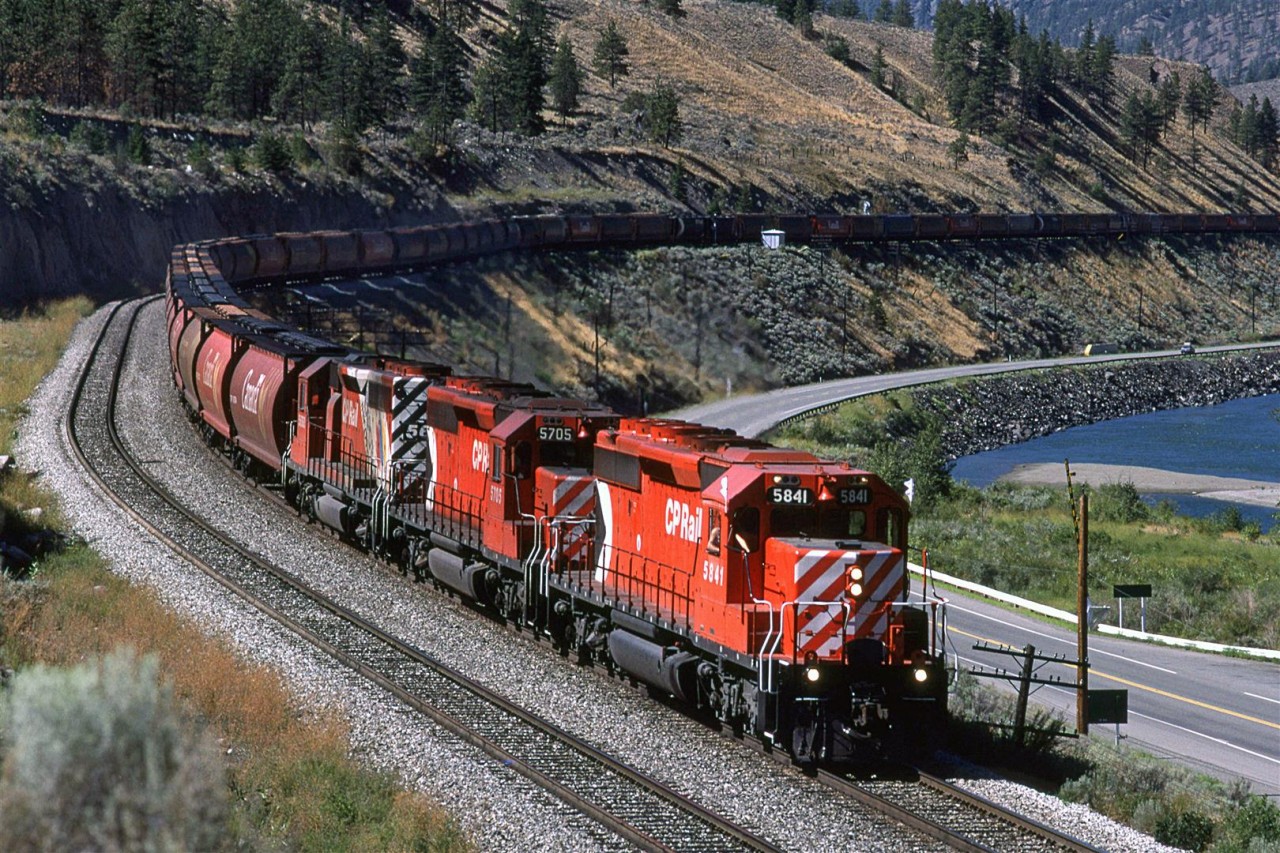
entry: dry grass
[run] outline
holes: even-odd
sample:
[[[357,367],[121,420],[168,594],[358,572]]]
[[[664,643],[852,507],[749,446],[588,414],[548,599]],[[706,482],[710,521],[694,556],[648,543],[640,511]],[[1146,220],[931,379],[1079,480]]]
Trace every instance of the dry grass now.
[[[0,321],[0,453],[8,453],[12,444],[14,427],[25,412],[25,403],[43,377],[53,368],[65,347],[77,322],[93,309],[87,298],[79,298],[52,303],[23,313],[17,317]]]
[[[78,664],[124,646],[156,657],[184,707],[216,733],[234,758],[230,771],[236,836],[253,847],[280,844],[307,849],[467,849],[467,844],[449,817],[422,796],[398,790],[391,778],[365,770],[348,756],[348,729],[337,716],[301,708],[275,673],[243,662],[223,641],[211,638],[166,608],[152,591],[131,586],[109,572],[88,550],[76,549],[48,562],[38,584],[5,581],[0,599],[3,631],[0,635],[0,657],[11,665],[38,662],[54,666]]]

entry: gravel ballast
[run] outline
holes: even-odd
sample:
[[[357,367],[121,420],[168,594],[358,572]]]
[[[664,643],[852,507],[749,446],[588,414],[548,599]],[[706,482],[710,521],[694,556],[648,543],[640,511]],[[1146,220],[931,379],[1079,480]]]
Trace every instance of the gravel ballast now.
[[[797,851],[941,849],[863,810],[806,777],[710,731],[626,685],[557,656],[548,644],[518,637],[479,614],[339,544],[291,513],[266,502],[210,454],[186,419],[170,380],[162,303],[145,308],[126,367],[120,400],[122,431],[131,448],[176,495],[222,529],[349,608],[376,617],[381,626],[534,712],[788,849]],[[275,625],[151,539],[102,498],[70,460],[61,423],[77,373],[104,318],[105,309],[82,323],[60,365],[34,395],[15,450],[20,465],[42,473],[44,484],[57,492],[73,525],[124,577],[155,587],[171,607],[230,640],[251,659],[274,667],[289,681],[301,702],[339,711],[351,723],[353,752],[435,799],[454,814],[480,848],[490,850],[599,850],[626,847],[621,841],[524,779],[421,717]],[[1023,786],[997,780],[973,780],[975,790],[1102,847],[1119,851],[1158,851],[1171,849],[1079,806],[1066,804]]]

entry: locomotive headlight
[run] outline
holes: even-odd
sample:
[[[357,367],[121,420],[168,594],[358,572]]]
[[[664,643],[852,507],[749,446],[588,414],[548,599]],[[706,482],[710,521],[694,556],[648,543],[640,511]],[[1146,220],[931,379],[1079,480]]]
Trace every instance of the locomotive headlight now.
[[[924,683],[928,678],[928,672],[924,667],[919,667],[914,670],[913,674],[914,678],[917,683]]]
[[[849,585],[849,592],[851,596],[856,598],[862,595],[863,591],[863,588],[861,584],[856,582]]]
[[[808,667],[805,671],[805,678],[811,683],[815,683],[819,681],[820,677],[820,670],[816,667]]]

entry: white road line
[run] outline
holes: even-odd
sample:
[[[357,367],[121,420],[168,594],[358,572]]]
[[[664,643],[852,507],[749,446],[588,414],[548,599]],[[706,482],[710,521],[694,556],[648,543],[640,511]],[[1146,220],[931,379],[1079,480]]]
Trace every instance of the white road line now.
[[[996,622],[1007,628],[1011,628],[1074,648],[1077,643],[1073,640],[1067,640],[1047,633],[1013,625],[996,617],[961,607],[949,602],[948,607],[989,621]],[[1091,647],[1090,655],[1098,655],[1114,658],[1169,674],[1177,674],[1176,671],[1122,655]]]
[[[1265,701],[1271,702],[1276,704],[1280,704],[1280,699],[1277,699],[1252,693],[1246,691],[1244,695]]]
[[[1129,715],[1149,720],[1210,741],[1231,748],[1249,755],[1275,764],[1280,765],[1280,758],[1258,753],[1217,737],[1209,735],[1153,717],[1129,710]]]

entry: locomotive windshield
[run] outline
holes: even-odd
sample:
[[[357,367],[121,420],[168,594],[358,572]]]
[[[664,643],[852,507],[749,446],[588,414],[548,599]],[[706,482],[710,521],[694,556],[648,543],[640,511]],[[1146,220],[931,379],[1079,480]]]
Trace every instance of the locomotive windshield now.
[[[819,506],[777,506],[772,509],[770,517],[770,535],[777,537],[803,537],[823,539],[863,538],[867,531],[867,520],[865,511],[835,504]]]
[[[592,440],[578,440],[575,435],[574,440],[568,441],[542,440],[539,445],[540,465],[554,467],[589,468],[592,463],[594,445]]]

